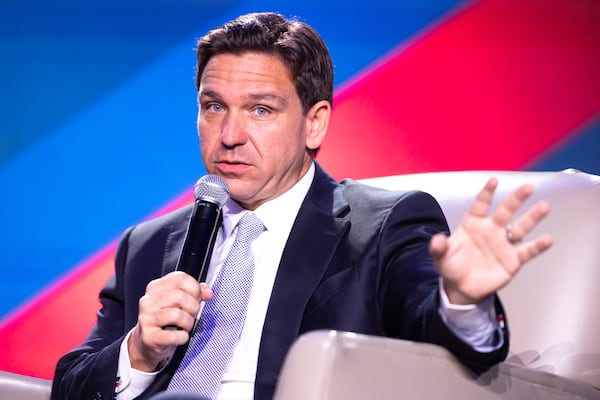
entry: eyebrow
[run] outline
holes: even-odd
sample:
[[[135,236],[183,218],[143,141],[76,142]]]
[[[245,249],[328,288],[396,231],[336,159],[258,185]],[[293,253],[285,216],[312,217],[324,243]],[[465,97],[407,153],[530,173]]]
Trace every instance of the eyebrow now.
[[[257,93],[255,94],[250,94],[248,97],[252,100],[256,101],[267,100],[272,101],[276,103],[280,106],[284,106],[287,105],[287,100],[283,97],[277,95],[266,93]]]
[[[211,99],[220,100],[221,100],[221,96],[216,92],[212,90],[202,90],[198,93],[198,97],[200,98],[203,97],[207,97]]]
[[[284,97],[269,93],[251,93],[242,97],[252,101],[262,101],[266,100],[271,101],[275,103],[280,107],[286,106],[288,102]],[[223,100],[222,96],[213,90],[208,89],[206,90],[202,90],[199,94],[199,98],[205,97],[214,100],[219,101]]]

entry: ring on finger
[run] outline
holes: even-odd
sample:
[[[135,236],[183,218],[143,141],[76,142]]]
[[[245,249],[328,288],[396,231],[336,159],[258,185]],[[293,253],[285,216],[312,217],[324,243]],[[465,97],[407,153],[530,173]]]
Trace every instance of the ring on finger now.
[[[509,224],[505,226],[506,237],[508,241],[512,244],[516,244],[520,242],[522,240],[515,237],[512,230],[512,226],[513,225]]]

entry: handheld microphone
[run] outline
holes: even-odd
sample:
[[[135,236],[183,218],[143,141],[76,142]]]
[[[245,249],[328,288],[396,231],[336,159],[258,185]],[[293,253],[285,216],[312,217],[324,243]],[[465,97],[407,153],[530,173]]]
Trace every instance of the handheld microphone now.
[[[176,266],[176,270],[184,272],[194,277],[200,282],[205,281],[218,229],[221,222],[221,213],[222,207],[229,197],[229,189],[224,179],[219,176],[209,174],[200,178],[194,186],[194,193],[195,201],[188,224],[184,242]],[[182,329],[179,327],[171,325],[162,328],[166,330]]]
[[[194,186],[195,203],[191,213],[183,246],[177,263],[176,270],[185,272],[194,277],[200,282],[205,281],[207,272],[219,225],[222,207],[229,197],[229,189],[224,179],[219,176],[209,174],[200,178]]]

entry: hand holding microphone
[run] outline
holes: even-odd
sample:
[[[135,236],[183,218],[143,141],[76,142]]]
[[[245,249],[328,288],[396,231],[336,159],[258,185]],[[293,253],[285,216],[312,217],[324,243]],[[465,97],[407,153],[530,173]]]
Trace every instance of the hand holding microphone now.
[[[150,371],[159,367],[160,362],[171,356],[176,346],[186,343],[193,328],[200,308],[200,301],[212,298],[212,292],[204,282],[218,230],[222,220],[221,215],[222,207],[229,197],[229,190],[224,179],[215,175],[206,175],[199,179],[194,188],[195,201],[190,217],[175,271],[149,283],[146,289],[146,293],[140,300],[140,309],[138,323],[129,340],[129,350],[132,366],[139,361],[138,369]]]

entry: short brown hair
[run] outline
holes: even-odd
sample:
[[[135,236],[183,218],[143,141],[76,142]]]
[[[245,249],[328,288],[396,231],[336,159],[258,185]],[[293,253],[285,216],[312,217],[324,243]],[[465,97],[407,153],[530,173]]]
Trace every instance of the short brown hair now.
[[[323,100],[333,103],[333,64],[328,50],[324,42],[318,33],[306,23],[287,19],[277,13],[251,13],[239,17],[209,32],[198,41],[197,54],[196,88],[199,89],[203,72],[208,62],[212,56],[223,53],[240,54],[247,52],[261,52],[279,57],[289,70],[305,114],[316,102]]]

